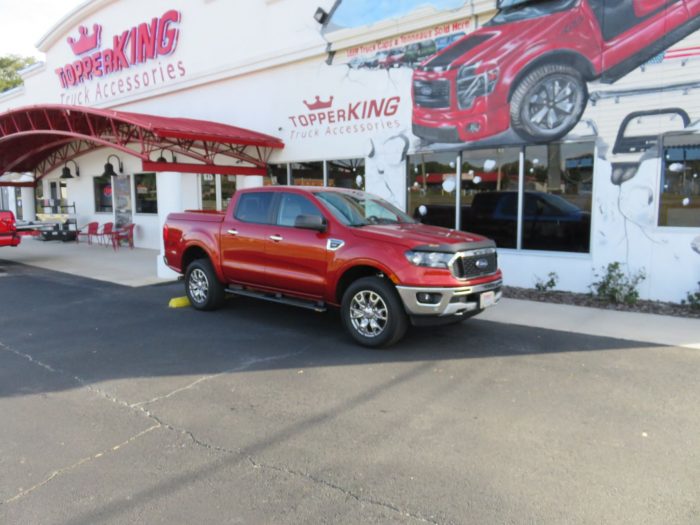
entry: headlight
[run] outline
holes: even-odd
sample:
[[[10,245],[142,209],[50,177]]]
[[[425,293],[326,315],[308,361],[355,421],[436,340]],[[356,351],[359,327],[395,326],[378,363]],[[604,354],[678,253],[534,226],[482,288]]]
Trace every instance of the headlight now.
[[[466,109],[472,106],[477,97],[484,96],[492,92],[498,79],[499,73],[499,69],[496,67],[478,73],[479,63],[467,66],[462,66],[459,71],[457,78],[457,98],[460,109]]]
[[[449,263],[455,254],[436,252],[407,251],[406,256],[409,262],[414,265],[435,268],[443,268],[447,269]]]

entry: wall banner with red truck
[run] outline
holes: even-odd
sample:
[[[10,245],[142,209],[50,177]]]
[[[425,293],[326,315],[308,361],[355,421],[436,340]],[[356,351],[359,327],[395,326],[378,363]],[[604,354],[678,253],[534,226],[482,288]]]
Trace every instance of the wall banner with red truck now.
[[[463,0],[414,0],[387,2],[337,0],[320,32],[328,44],[325,62],[309,68],[309,79],[292,88],[281,106],[297,108],[279,128],[292,156],[311,143],[327,156],[364,144],[367,189],[412,212],[406,174],[409,156],[516,147],[585,142],[595,146],[595,178],[598,191],[592,191],[592,180],[575,182],[580,191],[592,193],[602,234],[591,233],[592,248],[611,260],[626,260],[660,245],[676,245],[674,260],[680,259],[689,245],[687,235],[673,240],[660,225],[700,226],[700,136],[695,142],[678,138],[700,131],[700,0],[495,0],[490,8]],[[492,174],[475,170],[478,175],[462,172],[463,188]],[[454,177],[442,172],[439,177],[448,193],[453,191]],[[427,174],[414,180],[423,188],[439,178]]]

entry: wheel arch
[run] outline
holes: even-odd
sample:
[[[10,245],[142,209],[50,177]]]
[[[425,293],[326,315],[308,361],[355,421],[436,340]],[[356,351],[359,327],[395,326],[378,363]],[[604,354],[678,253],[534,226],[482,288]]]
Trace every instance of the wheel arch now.
[[[522,80],[531,72],[536,69],[543,66],[557,64],[572,67],[578,71],[586,82],[594,79],[598,76],[592,63],[584,56],[574,51],[568,50],[558,50],[541,56],[529,63],[519,71],[509,86],[508,101],[510,103],[514,92],[517,88]]]
[[[182,258],[181,266],[183,274],[186,273],[188,266],[194,261],[200,259],[208,259],[212,265],[219,279],[223,282],[223,278],[219,264],[217,264],[217,260],[200,244],[192,244],[187,247],[183,253]]]
[[[377,276],[388,279],[393,284],[390,272],[380,267],[380,265],[371,263],[362,263],[350,267],[343,270],[336,283],[334,298],[337,304],[341,304],[343,295],[350,285],[357,280],[364,277]]]

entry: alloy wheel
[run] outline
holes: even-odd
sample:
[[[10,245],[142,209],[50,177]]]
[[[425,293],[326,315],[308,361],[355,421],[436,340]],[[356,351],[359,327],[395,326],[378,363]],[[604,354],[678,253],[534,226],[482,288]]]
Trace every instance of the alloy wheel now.
[[[385,330],[388,320],[388,309],[386,304],[380,295],[373,291],[369,290],[362,290],[355,294],[352,299],[350,307],[350,316],[352,325],[355,330],[362,335],[369,338],[377,337]]]

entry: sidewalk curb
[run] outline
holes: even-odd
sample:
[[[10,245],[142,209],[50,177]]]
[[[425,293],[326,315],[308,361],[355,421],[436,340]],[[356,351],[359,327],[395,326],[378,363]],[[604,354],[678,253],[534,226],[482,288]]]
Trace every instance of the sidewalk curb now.
[[[477,318],[489,321],[605,337],[670,346],[674,346],[700,350],[700,320],[644,313],[625,312],[587,307],[504,298],[496,306],[485,311]]]

